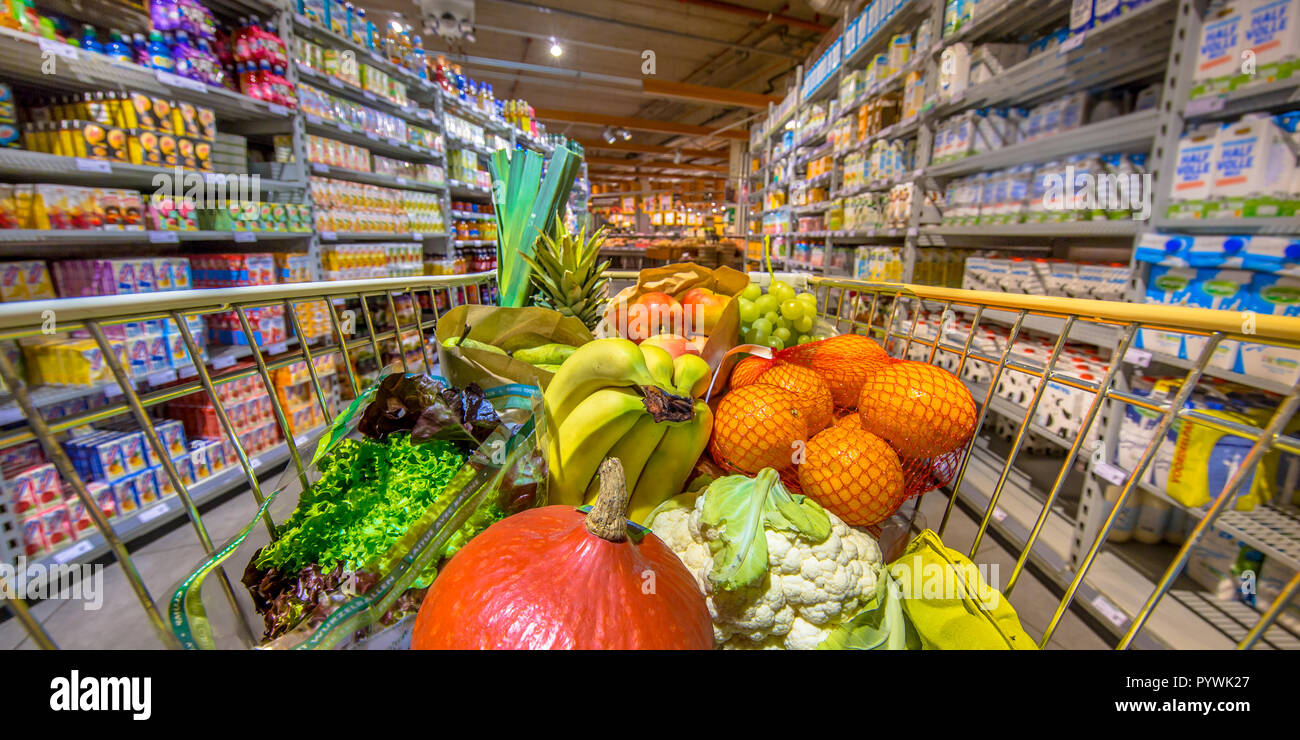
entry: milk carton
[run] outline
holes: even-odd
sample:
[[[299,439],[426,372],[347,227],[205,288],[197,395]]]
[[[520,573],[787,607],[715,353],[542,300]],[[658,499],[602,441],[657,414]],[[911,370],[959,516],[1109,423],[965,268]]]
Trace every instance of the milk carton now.
[[[1255,197],[1289,193],[1295,172],[1295,157],[1283,132],[1269,116],[1248,116],[1236,124],[1226,127],[1219,132],[1212,157],[1214,161],[1212,197],[1228,199]],[[1238,218],[1244,215],[1244,211],[1233,215]]]
[[[1186,305],[1190,299],[1191,287],[1197,276],[1197,270],[1188,268],[1163,267],[1158,265],[1150,268],[1145,302],[1151,304],[1176,305]],[[1138,333],[1139,348],[1176,357],[1183,356],[1183,333],[1143,328]]]
[[[1187,253],[1187,260],[1192,267],[1204,267],[1243,268],[1244,264],[1243,250],[1251,239],[1247,236],[1200,236],[1192,240],[1192,244]]]
[[[1203,214],[1203,201],[1209,197],[1212,191],[1218,130],[1215,126],[1209,125],[1187,132],[1180,138],[1173,183],[1169,198],[1174,202],[1168,214],[1170,218],[1200,218]]]
[[[1187,254],[1195,240],[1191,237],[1172,236],[1149,232],[1142,235],[1137,244],[1135,256],[1138,261],[1172,267],[1190,267]]]
[[[1099,24],[1107,22],[1119,16],[1122,9],[1122,5],[1120,0],[1095,0],[1094,9],[1094,24]]]
[[[1241,371],[1249,376],[1264,378],[1286,385],[1294,384],[1300,376],[1300,350],[1261,344],[1246,343],[1241,346]],[[1249,309],[1260,315],[1295,317],[1300,317],[1300,278],[1256,273],[1252,282]]]
[[[1242,33],[1242,53],[1248,51],[1254,54],[1255,72],[1245,78],[1247,84],[1273,81],[1290,76],[1300,63],[1300,0],[1249,0],[1244,9],[1245,16]]]
[[[1300,238],[1288,238],[1255,236],[1248,241],[1244,251],[1243,265],[1245,269],[1295,277],[1300,277]]]
[[[1218,13],[1205,19],[1202,26],[1193,75],[1194,82],[1201,83],[1192,90],[1192,98],[1220,89],[1226,89],[1227,85],[1211,81],[1225,80],[1240,73],[1241,52],[1244,45],[1244,25],[1245,17],[1242,11],[1243,2],[1233,2]]]
[[[1080,33],[1092,27],[1094,23],[1094,0],[1072,0],[1070,15],[1069,29],[1073,33]]]
[[[1200,269],[1189,291],[1189,306],[1218,310],[1241,311],[1246,310],[1250,292],[1252,272],[1240,270]],[[1239,341],[1223,340],[1216,347],[1210,359],[1210,364],[1221,369],[1232,371],[1237,370]],[[1195,361],[1199,358],[1208,340],[1204,337],[1188,335],[1184,337],[1184,359]]]

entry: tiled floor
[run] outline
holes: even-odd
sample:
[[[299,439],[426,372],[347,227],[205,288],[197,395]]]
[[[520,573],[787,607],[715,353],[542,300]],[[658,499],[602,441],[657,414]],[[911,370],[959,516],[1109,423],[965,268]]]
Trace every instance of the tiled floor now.
[[[86,611],[75,601],[48,601],[37,604],[33,611],[59,647],[91,649],[154,649],[162,645],[118,566],[108,566],[104,573],[105,597],[100,611]],[[193,529],[188,526],[170,532],[131,553],[134,561],[165,618],[166,602],[177,584],[199,564],[203,553]],[[1031,574],[1026,573],[1010,598],[1030,636],[1040,636],[1059,599]],[[203,520],[218,547],[236,534],[255,515],[256,504],[247,489],[203,514]],[[210,578],[204,587],[204,599],[219,646],[239,647],[236,621],[215,578]],[[259,525],[230,560],[227,572],[253,631],[261,635],[260,621],[238,579],[255,550],[266,542],[266,531]],[[1067,613],[1049,646],[1054,649],[1105,649],[1109,644],[1073,613]],[[978,524],[956,509],[945,534],[945,541],[959,551],[968,548]],[[977,562],[997,564],[1002,578],[1008,578],[1016,559],[987,536],[982,544]],[[31,649],[35,645],[14,618],[0,624],[0,649]],[[283,495],[271,507],[276,522],[285,520],[297,499],[297,483],[289,476]],[[947,499],[938,493],[923,498],[921,512],[933,529],[940,521]]]

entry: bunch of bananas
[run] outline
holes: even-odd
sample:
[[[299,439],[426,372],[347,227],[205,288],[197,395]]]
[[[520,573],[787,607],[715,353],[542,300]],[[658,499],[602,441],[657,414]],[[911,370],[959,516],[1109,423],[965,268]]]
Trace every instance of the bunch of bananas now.
[[[550,503],[577,506],[595,499],[597,466],[608,456],[621,459],[631,497],[627,519],[640,523],[661,502],[681,493],[696,462],[707,445],[712,426],[712,412],[700,398],[707,389],[712,374],[706,361],[695,355],[683,355],[674,360],[665,350],[650,346],[640,347],[627,339],[613,338],[590,341],[565,360],[543,396],[549,432],[546,454],[549,467]]]

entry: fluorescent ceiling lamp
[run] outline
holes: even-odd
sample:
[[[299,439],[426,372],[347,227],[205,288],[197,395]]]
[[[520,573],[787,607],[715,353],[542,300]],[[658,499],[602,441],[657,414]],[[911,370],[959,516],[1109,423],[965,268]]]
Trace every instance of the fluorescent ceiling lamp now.
[[[563,52],[563,48],[556,39],[552,36],[549,51],[552,56],[557,58],[562,56]]]

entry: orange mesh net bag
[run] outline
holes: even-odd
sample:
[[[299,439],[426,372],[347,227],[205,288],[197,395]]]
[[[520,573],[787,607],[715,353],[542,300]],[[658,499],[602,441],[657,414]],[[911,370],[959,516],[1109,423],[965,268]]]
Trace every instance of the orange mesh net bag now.
[[[809,496],[853,526],[873,526],[889,517],[908,499],[952,482],[963,451],[973,435],[977,415],[975,402],[964,385],[950,373],[926,363],[893,359],[872,339],[858,335],[841,335],[823,341],[801,345],[775,353],[773,360],[749,364],[742,386],[733,388],[717,402],[710,452],[715,462],[729,470],[753,475],[764,467],[776,467],[788,487]]]

